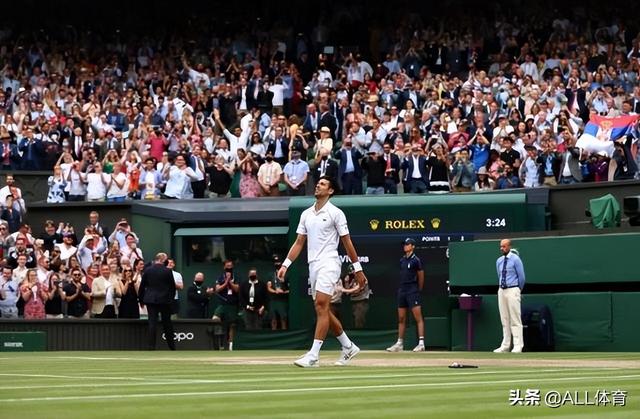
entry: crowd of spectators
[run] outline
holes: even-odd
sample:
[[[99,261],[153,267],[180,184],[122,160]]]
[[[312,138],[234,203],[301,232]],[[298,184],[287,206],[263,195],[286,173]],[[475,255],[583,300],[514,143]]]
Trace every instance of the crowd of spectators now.
[[[631,179],[638,176],[635,141],[637,130],[616,142],[615,153],[592,153],[574,146],[591,114],[614,116],[640,113],[640,38],[619,19],[597,19],[581,9],[570,20],[561,15],[527,21],[521,16],[498,14],[491,19],[479,16],[475,26],[466,18],[451,26],[451,19],[429,20],[408,10],[400,25],[389,28],[376,24],[370,30],[369,48],[332,45],[330,37],[353,11],[347,6],[336,9],[333,19],[321,15],[314,26],[297,35],[281,26],[258,23],[222,33],[212,32],[195,40],[175,32],[159,40],[132,37],[124,40],[117,30],[102,39],[90,31],[68,29],[63,42],[44,32],[29,37],[0,32],[0,151],[4,170],[50,170],[48,202],[240,196],[304,195],[313,189],[314,180],[324,173],[337,176],[345,194],[449,192],[538,186],[548,184]]]
[[[82,232],[69,223],[46,220],[42,227],[34,229],[27,223],[20,223],[15,230],[4,220],[0,220],[0,319],[62,319],[111,318],[134,319],[144,318],[147,314],[145,306],[139,303],[138,293],[144,269],[149,266],[139,245],[139,238],[126,219],[120,219],[112,229],[102,222],[98,212],[91,211]],[[173,315],[196,319],[210,319],[213,312],[213,324],[221,323],[223,339],[221,345],[231,348],[236,324],[241,318],[247,330],[270,328],[274,330],[287,329],[289,281],[277,279],[275,275],[282,262],[275,255],[273,270],[259,273],[255,268],[250,268],[245,275],[233,271],[233,260],[224,260],[222,274],[213,281],[207,281],[203,272],[195,273],[192,283],[185,286],[181,273],[177,271],[174,259],[167,259],[167,267],[172,271],[177,290],[172,309]]]
[[[15,229],[5,220],[0,221],[0,262],[2,270],[2,279],[0,283],[0,317],[33,319],[70,317],[75,318],[101,317],[108,318],[140,318],[137,291],[145,265],[142,250],[138,247],[139,239],[125,219],[120,220],[112,230],[102,223],[97,212],[92,210],[84,228],[78,229],[66,222],[56,223],[50,219],[33,231],[29,224],[22,222]]]

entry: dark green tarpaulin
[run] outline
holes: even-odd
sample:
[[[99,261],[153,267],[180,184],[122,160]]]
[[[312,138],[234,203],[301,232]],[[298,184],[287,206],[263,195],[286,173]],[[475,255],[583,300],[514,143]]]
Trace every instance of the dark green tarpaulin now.
[[[621,213],[620,206],[615,197],[610,193],[599,198],[591,199],[589,202],[589,206],[586,212],[591,218],[592,224],[597,228],[603,229],[601,228],[619,227],[621,223]]]

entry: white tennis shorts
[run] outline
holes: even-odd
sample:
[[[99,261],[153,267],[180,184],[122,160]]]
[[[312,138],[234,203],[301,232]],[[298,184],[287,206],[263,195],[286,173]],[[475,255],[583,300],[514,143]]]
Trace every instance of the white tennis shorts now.
[[[320,292],[327,295],[332,296],[340,278],[341,272],[341,265],[339,257],[325,260],[313,262],[309,266],[309,282],[311,289],[312,298],[315,300],[316,292]]]

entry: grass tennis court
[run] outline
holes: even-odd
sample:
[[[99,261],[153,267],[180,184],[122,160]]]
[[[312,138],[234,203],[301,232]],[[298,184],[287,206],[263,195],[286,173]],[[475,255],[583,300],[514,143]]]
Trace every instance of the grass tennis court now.
[[[0,418],[125,418],[268,417],[400,418],[429,417],[522,417],[545,416],[640,417],[640,357],[633,353],[586,353],[506,354],[454,352],[402,353],[393,354],[377,351],[364,351],[347,367],[332,367],[339,351],[322,351],[321,368],[301,369],[290,364],[301,352],[290,351],[178,352],[157,351],[153,352],[72,352],[0,353]],[[527,389],[540,389],[540,406],[510,406],[510,390],[520,390],[523,400]],[[545,395],[553,390],[565,398],[568,390],[572,401],[566,400],[558,409],[545,406]],[[600,406],[570,405],[595,400],[597,390],[607,390],[610,403]],[[618,390],[626,391],[625,406],[613,406],[614,392]],[[479,365],[477,369],[447,369],[452,362]],[[537,397],[532,393],[525,401],[533,403]],[[618,392],[614,394],[619,405],[622,398]],[[600,405],[607,401],[600,393]]]

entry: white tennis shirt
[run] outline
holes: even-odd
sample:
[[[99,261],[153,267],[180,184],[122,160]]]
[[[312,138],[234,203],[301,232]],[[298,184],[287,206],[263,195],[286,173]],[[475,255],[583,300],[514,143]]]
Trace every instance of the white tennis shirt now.
[[[299,234],[307,236],[307,249],[308,263],[335,258],[338,258],[338,246],[340,237],[344,236],[349,234],[346,218],[342,210],[338,208],[330,202],[328,202],[317,212],[314,205],[305,210],[301,215],[300,221],[296,231]]]

